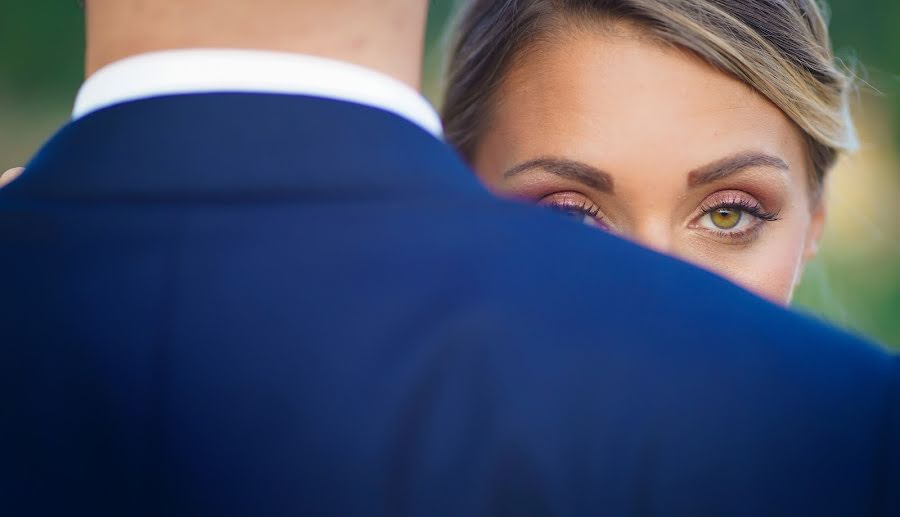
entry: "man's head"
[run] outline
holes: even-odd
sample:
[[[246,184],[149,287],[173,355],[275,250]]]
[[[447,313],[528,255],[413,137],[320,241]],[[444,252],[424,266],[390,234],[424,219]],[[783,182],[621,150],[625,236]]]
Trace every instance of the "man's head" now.
[[[87,18],[87,75],[118,59],[147,52],[184,48],[234,48],[268,50],[309,54],[351,62],[383,72],[414,86],[418,86],[428,0],[95,0],[86,0]]]

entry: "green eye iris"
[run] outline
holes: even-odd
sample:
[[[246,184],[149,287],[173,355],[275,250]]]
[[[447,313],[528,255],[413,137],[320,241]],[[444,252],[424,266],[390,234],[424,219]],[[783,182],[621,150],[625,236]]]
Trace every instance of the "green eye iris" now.
[[[711,221],[718,229],[729,230],[734,228],[741,222],[743,211],[739,209],[735,208],[722,207],[714,210],[710,214]]]

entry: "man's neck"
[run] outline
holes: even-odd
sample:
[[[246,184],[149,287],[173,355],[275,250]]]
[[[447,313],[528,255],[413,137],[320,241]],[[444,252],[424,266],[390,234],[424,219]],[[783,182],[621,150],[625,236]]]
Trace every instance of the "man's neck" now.
[[[234,48],[278,51],[311,55],[353,63],[387,74],[415,88],[419,86],[427,4],[426,0],[232,0],[225,2],[209,0],[88,0],[86,74],[90,76],[105,65],[132,56],[155,51],[188,48]]]

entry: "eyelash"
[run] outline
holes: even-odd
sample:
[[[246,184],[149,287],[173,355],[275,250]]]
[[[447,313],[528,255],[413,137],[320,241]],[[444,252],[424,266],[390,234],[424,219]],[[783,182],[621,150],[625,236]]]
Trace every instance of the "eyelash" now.
[[[570,202],[558,201],[551,201],[545,205],[548,208],[562,213],[565,215],[571,215],[576,212],[577,212],[595,219],[603,219],[599,216],[600,210],[598,206],[584,199],[580,204]]]
[[[732,209],[739,210],[755,218],[761,222],[748,229],[738,232],[723,230],[710,230],[718,236],[739,241],[754,237],[765,223],[777,221],[780,219],[778,211],[772,212],[767,211],[759,204],[740,197],[735,197],[712,204],[705,204],[700,207],[701,214],[698,218],[698,220],[718,210],[725,209]]]
[[[742,198],[738,198],[731,200],[717,203],[714,205],[701,205],[701,214],[706,215],[720,209],[739,209],[746,213],[764,221],[770,222],[779,220],[779,216],[778,212],[766,212],[761,205],[754,203]]]

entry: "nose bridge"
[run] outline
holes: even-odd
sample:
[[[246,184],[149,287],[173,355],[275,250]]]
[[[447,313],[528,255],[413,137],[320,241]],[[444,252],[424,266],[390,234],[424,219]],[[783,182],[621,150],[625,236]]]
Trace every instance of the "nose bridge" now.
[[[633,240],[642,245],[653,250],[670,255],[674,253],[674,241],[671,226],[665,218],[658,215],[654,215],[642,219],[635,224],[631,236]]]
[[[616,184],[617,193],[623,201],[624,223],[621,228],[628,238],[643,246],[664,254],[673,255],[677,252],[678,240],[676,233],[677,211],[684,201],[680,198],[683,178],[673,170],[654,164],[633,164],[631,170],[631,174],[623,174],[623,180]]]

